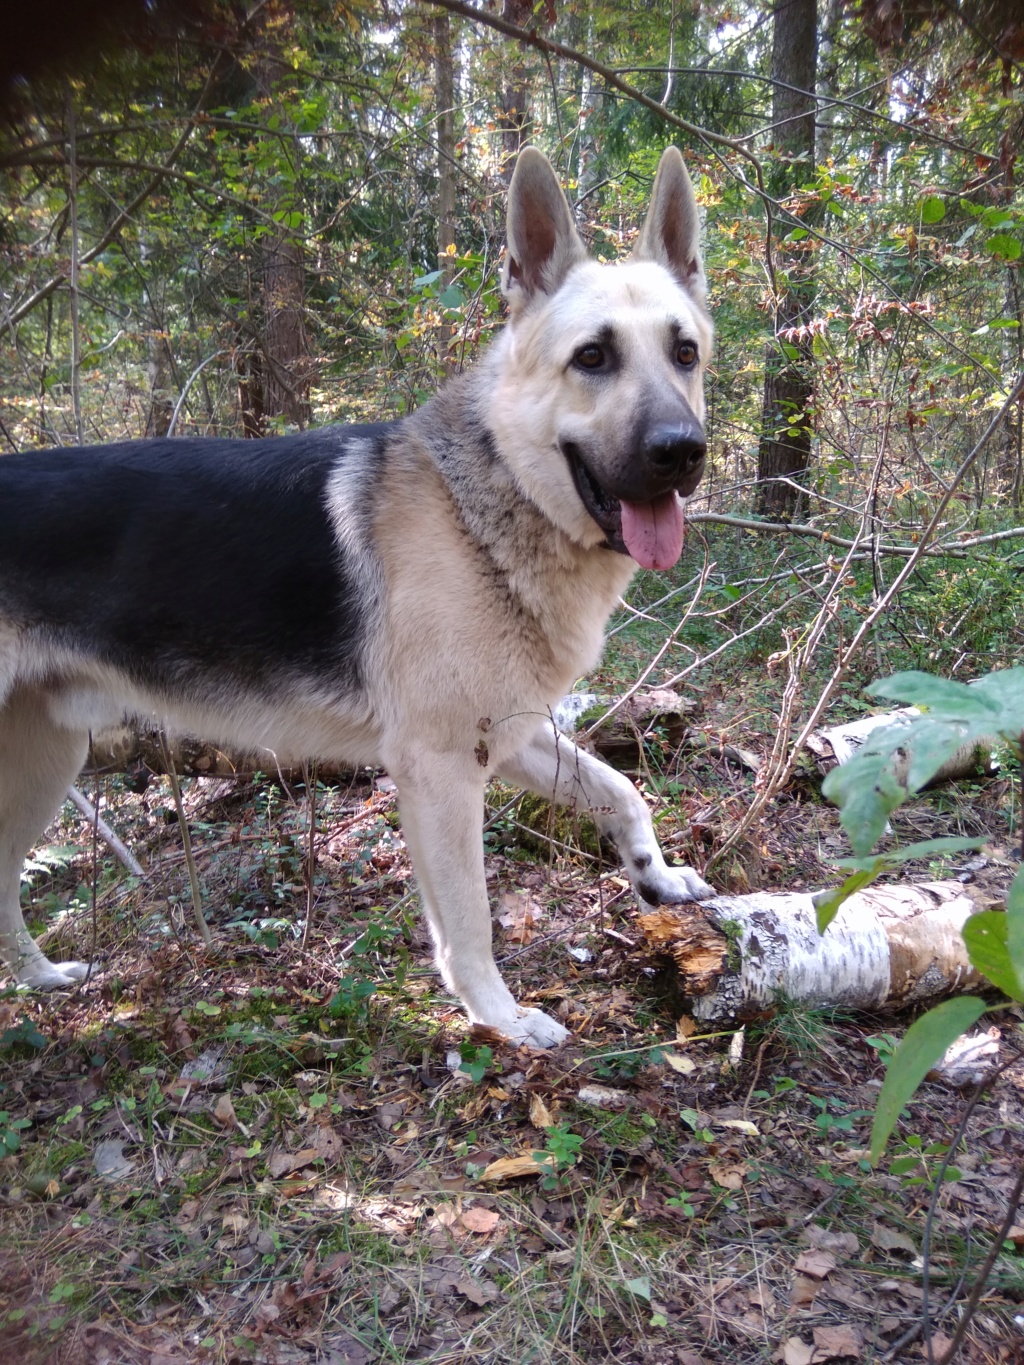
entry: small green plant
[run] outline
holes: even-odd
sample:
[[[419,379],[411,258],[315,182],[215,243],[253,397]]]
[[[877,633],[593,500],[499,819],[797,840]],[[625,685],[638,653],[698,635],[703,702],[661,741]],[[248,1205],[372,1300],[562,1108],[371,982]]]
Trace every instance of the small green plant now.
[[[546,1190],[553,1190],[559,1186],[561,1175],[577,1163],[584,1140],[582,1136],[572,1133],[568,1126],[563,1124],[550,1126],[545,1133],[546,1140],[544,1150],[532,1152],[533,1158],[545,1173],[541,1179],[541,1187]]]
[[[458,1071],[467,1075],[478,1085],[494,1064],[494,1058],[493,1049],[488,1046],[474,1044],[469,1040],[465,1040],[460,1044],[459,1051],[461,1059]]]
[[[31,1019],[26,1016],[0,1033],[0,1050],[23,1048],[37,1050],[45,1048],[47,1041],[45,1036]]]
[[[867,690],[874,696],[915,705],[923,713],[905,725],[889,725],[870,735],[862,750],[849,763],[831,770],[823,785],[824,793],[840,807],[840,817],[858,857],[845,863],[852,873],[839,889],[816,898],[819,928],[823,933],[845,899],[896,862],[980,846],[984,839],[927,840],[893,854],[870,856],[893,810],[922,788],[959,749],[997,739],[1021,754],[1024,743],[1024,667],[993,672],[968,685],[917,672],[905,672],[874,684]],[[889,1061],[875,1114],[870,1151],[873,1163],[879,1158],[903,1108],[925,1076],[952,1043],[990,1009],[1003,1008],[973,997],[957,997],[937,1006],[913,1023]],[[1011,884],[1005,912],[985,911],[973,915],[964,925],[963,938],[972,965],[1011,1000],[1024,1003],[1024,866]]]
[[[846,1106],[840,1101],[830,1098],[811,1095],[807,1097],[815,1110],[814,1121],[816,1127],[823,1136],[829,1136],[852,1133],[856,1122],[868,1116],[871,1111],[865,1110],[846,1110]]]
[[[866,1038],[866,1043],[875,1049],[880,1060],[887,1065],[891,1060],[898,1046],[899,1041],[897,1037],[890,1033],[884,1033]]]
[[[11,1155],[19,1149],[21,1144],[21,1132],[31,1127],[31,1121],[26,1118],[11,1117],[9,1111],[0,1111],[0,1158]]]
[[[707,1145],[714,1142],[714,1135],[710,1129],[703,1125],[702,1118],[698,1111],[688,1108],[680,1111],[679,1118],[692,1129],[697,1140]]]
[[[690,1197],[687,1193],[681,1191],[679,1194],[669,1197],[666,1201],[667,1206],[678,1209],[685,1217],[690,1218],[695,1217],[695,1209]]]
[[[909,1135],[897,1149],[897,1153],[889,1165],[889,1173],[899,1177],[904,1186],[933,1186],[940,1172],[944,1181],[955,1181],[961,1178],[961,1170],[951,1165],[941,1166],[949,1151],[949,1144],[940,1142],[925,1143],[919,1135]]]

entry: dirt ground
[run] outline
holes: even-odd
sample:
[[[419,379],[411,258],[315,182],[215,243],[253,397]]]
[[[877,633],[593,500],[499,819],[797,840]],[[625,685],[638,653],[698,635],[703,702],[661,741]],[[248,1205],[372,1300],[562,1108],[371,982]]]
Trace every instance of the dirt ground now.
[[[496,795],[486,838],[498,954],[513,991],[565,1019],[575,1039],[551,1055],[518,1050],[467,1026],[432,971],[389,784],[368,775],[317,792],[315,873],[309,889],[304,791],[241,779],[186,783],[186,801],[213,948],[204,948],[194,927],[181,840],[165,781],[102,780],[104,813],[148,868],[139,884],[100,847],[70,809],[38,855],[31,895],[51,923],[49,951],[96,952],[98,974],[74,993],[0,995],[0,1210],[0,1360],[29,1365],[189,1365],[193,1362],[648,1362],[685,1365],[844,1360],[914,1362],[941,1356],[953,1337],[1024,1160],[1024,1039],[1020,1009],[993,1014],[988,1080],[959,1089],[927,1081],[907,1110],[879,1168],[870,1169],[864,1151],[887,1054],[910,1018],[840,1016],[781,1004],[773,1016],[708,1036],[696,1031],[669,966],[644,948],[626,883],[584,831]],[[716,877],[725,890],[834,884],[845,841],[810,772],[783,795],[761,832]],[[997,904],[1017,864],[1010,846],[1007,787],[998,781],[936,793],[898,813],[893,838],[987,831],[985,855],[916,872],[969,879]],[[749,793],[751,776],[726,760],[689,764],[688,789],[655,806],[666,846],[700,864]],[[972,1364],[1024,1361],[1024,1213],[1018,1212],[967,1329],[960,1358]]]

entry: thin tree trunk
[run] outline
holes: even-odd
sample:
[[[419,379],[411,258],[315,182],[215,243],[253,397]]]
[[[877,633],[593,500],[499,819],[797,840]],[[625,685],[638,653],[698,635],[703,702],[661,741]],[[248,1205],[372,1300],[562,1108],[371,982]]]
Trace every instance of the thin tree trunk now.
[[[506,182],[510,182],[517,156],[522,147],[529,139],[531,120],[529,113],[529,91],[526,67],[517,52],[502,93],[498,122],[502,130],[503,157],[502,172]],[[518,26],[530,26],[533,22],[533,5],[531,0],[503,0],[502,18]],[[513,51],[510,44],[503,51]]]
[[[792,482],[780,482],[785,478],[799,483],[810,463],[814,420],[813,413],[814,372],[810,338],[799,330],[809,321],[814,297],[804,251],[785,245],[782,240],[792,229],[791,223],[780,222],[772,244],[778,288],[775,300],[774,323],[775,340],[767,353],[758,466],[757,510],[764,515],[790,518],[803,513],[805,498]],[[815,148],[816,0],[777,0],[774,12],[772,64],[773,90],[773,137],[778,159],[771,185],[775,197],[784,198],[813,177]]]
[[[454,71],[449,13],[441,8],[433,16],[433,31],[435,55],[435,112],[438,164],[438,243],[437,260],[443,286],[447,286],[454,276],[456,200]],[[443,367],[448,360],[448,349],[453,330],[450,324],[444,322],[437,330],[437,357]]]
[[[301,429],[309,424],[311,366],[305,324],[305,252],[300,230],[289,222],[289,216],[302,213],[297,171],[301,150],[298,139],[282,136],[280,154],[285,161],[275,186],[275,198],[265,208],[280,219],[279,229],[261,240],[263,317],[262,342],[264,363],[261,420],[269,421],[281,417]],[[259,94],[269,105],[274,102],[284,65],[270,55],[257,65],[256,78]]]

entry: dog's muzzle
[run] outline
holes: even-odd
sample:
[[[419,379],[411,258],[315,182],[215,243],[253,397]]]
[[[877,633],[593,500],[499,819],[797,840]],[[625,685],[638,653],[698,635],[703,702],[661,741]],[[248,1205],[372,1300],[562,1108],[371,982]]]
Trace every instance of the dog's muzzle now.
[[[598,476],[576,442],[562,441],[561,449],[570,467],[576,489],[587,512],[606,534],[605,546],[632,557],[643,567],[663,569],[676,562],[681,552],[685,528],[678,496],[685,498],[695,490],[705,469],[706,443],[702,426],[694,420],[654,423],[641,433],[636,453],[621,467]]]

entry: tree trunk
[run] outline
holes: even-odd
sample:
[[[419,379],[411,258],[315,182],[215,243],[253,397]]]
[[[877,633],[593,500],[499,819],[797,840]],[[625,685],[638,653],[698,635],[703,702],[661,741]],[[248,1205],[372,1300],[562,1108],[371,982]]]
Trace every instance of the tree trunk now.
[[[280,142],[281,167],[264,200],[264,210],[279,220],[277,229],[260,240],[263,319],[261,342],[264,362],[262,402],[248,404],[250,413],[259,410],[261,424],[282,417],[291,425],[304,428],[310,420],[310,391],[311,367],[305,324],[305,290],[304,245],[294,218],[301,223],[302,205],[297,170],[302,151],[297,138],[286,136],[282,115]],[[276,101],[280,82],[287,68],[271,55],[258,62],[255,75],[260,96],[270,106]]]
[[[454,275],[456,202],[454,71],[449,13],[442,9],[433,16],[433,32],[435,55],[435,110],[438,164],[438,240],[437,261],[443,287],[447,287]],[[454,330],[449,323],[442,323],[437,329],[437,354],[440,365],[445,369],[449,360],[449,344]]]
[[[529,138],[531,121],[528,110],[529,96],[527,72],[519,51],[506,44],[504,52],[517,51],[508,78],[503,87],[498,122],[502,132],[503,155],[502,172],[506,182],[510,182],[518,153]],[[532,0],[503,0],[502,18],[521,27],[535,27]]]
[[[804,249],[781,240],[792,231],[792,222],[777,222],[772,242],[777,288],[774,306],[775,342],[769,348],[766,361],[756,507],[763,516],[790,517],[802,514],[806,498],[792,483],[776,482],[786,477],[799,483],[810,462],[813,421],[814,372],[810,338],[799,331],[810,319],[813,296]],[[773,92],[773,135],[778,167],[770,180],[771,193],[781,200],[813,177],[815,148],[816,0],[777,0],[774,12],[772,64]]]

